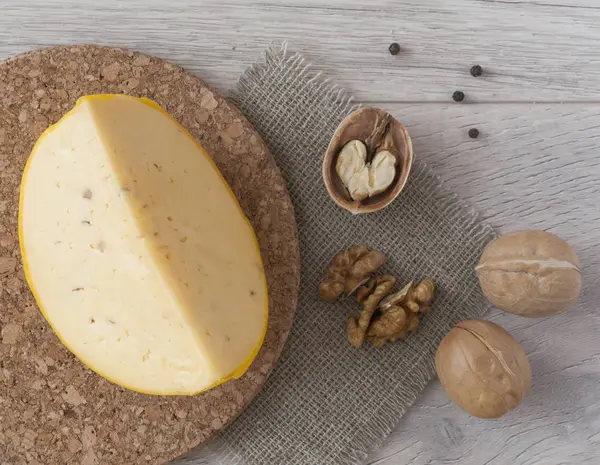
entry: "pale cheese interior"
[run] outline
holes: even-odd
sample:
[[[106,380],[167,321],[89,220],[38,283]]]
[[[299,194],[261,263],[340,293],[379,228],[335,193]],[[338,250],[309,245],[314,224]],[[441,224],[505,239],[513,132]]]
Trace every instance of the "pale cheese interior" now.
[[[29,282],[43,312],[63,342],[88,366],[120,385],[143,392],[161,394],[193,394],[244,372],[262,343],[267,319],[267,296],[264,273],[254,233],[222,178],[197,143],[165,113],[147,102],[125,96],[97,96],[83,99],[79,105],[41,138],[33,152],[23,179],[21,214],[22,244]]]

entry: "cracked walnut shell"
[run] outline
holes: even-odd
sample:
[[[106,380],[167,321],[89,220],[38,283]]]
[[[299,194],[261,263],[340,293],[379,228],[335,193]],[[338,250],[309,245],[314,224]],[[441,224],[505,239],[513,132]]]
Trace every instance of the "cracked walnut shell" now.
[[[385,208],[400,194],[407,181],[413,161],[413,152],[411,140],[406,129],[388,113],[380,109],[366,107],[351,114],[341,122],[328,146],[323,162],[323,179],[330,196],[338,205],[354,214],[371,213]]]

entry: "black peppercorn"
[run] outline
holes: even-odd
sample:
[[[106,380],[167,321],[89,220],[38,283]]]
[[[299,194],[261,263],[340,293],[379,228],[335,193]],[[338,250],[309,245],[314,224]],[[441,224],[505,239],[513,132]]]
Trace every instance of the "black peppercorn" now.
[[[474,139],[478,138],[478,137],[480,133],[478,129],[474,128],[471,128],[468,133],[470,138]]]
[[[465,94],[461,91],[455,91],[452,96],[453,100],[456,102],[462,102],[465,98]]]
[[[389,51],[391,55],[398,55],[400,52],[400,45],[397,43],[392,43],[389,47]]]
[[[480,65],[476,65],[472,67],[470,72],[473,77],[480,77],[483,73],[482,67]]]

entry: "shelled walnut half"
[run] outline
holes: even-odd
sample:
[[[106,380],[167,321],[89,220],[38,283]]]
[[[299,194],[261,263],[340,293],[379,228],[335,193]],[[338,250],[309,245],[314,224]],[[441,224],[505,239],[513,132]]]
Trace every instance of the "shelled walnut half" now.
[[[386,256],[382,253],[362,245],[357,245],[335,255],[326,273],[326,278],[320,285],[319,289],[320,299],[328,301],[333,301],[344,295],[350,295],[371,278],[371,276],[386,262]]]
[[[389,275],[378,277],[373,292],[364,300],[359,317],[350,317],[348,324],[348,339],[351,345],[358,349],[361,346],[370,327],[372,318],[377,309],[380,302],[393,288],[396,282],[396,278]]]
[[[377,278],[373,278],[360,288],[358,292],[358,299],[362,304],[361,312],[359,318],[351,317],[348,326],[348,341],[356,348],[360,347],[365,339],[375,346],[383,346],[388,342],[392,342],[406,338],[409,333],[414,332],[420,327],[420,314],[428,312],[435,293],[435,282],[431,279],[425,279],[415,286],[412,281],[400,290],[390,294],[393,287],[390,283],[396,281],[391,275]]]
[[[348,116],[338,127],[330,143],[323,162],[323,176],[325,184],[332,198],[338,205],[354,214],[375,212],[385,207],[399,195],[407,181],[413,161],[413,153],[411,140],[405,128],[387,112],[374,108],[365,108],[357,111]]]

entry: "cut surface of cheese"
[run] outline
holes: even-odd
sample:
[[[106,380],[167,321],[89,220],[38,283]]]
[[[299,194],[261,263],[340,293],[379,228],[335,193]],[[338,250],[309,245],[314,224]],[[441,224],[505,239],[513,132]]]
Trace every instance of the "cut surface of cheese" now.
[[[183,127],[152,101],[121,95],[98,95],[81,98],[75,107],[40,137],[29,158],[22,180],[19,219],[20,242],[27,280],[41,310],[63,343],[88,367],[121,386],[144,393],[167,395],[193,395],[246,372],[262,344],[267,326],[267,292],[265,276],[256,237],[231,190],[206,152]]]

